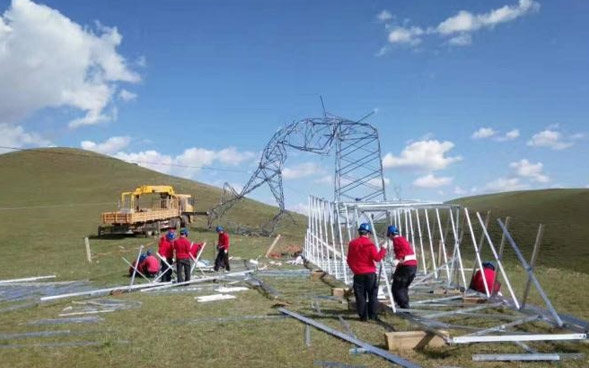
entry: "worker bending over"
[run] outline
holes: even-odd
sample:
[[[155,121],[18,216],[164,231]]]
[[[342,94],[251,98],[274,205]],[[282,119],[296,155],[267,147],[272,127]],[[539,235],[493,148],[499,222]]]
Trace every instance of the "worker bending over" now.
[[[387,228],[387,236],[393,241],[393,250],[395,255],[394,260],[395,270],[392,276],[393,281],[392,288],[392,292],[394,300],[402,309],[409,309],[409,287],[416,275],[417,267],[417,260],[413,249],[405,237],[399,234],[399,230],[396,226],[392,225]]]

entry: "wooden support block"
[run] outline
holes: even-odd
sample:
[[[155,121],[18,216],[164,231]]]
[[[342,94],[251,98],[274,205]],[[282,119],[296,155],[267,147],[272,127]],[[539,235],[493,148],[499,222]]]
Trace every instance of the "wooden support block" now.
[[[484,303],[488,300],[486,299],[481,297],[471,296],[470,297],[464,296],[462,299],[463,304],[479,304]]]
[[[423,331],[404,331],[400,332],[388,332],[384,334],[386,346],[388,350],[393,350],[422,349],[426,346],[435,347],[444,346],[446,343],[442,338],[432,333]]]
[[[437,288],[439,289],[434,289],[433,292],[434,295],[457,295],[463,293],[459,290],[455,289]]]
[[[325,272],[319,269],[315,269],[310,273],[310,277],[314,280],[318,280],[325,276]]]
[[[332,296],[338,297],[342,298],[347,297],[350,295],[350,289],[346,288],[332,288]]]

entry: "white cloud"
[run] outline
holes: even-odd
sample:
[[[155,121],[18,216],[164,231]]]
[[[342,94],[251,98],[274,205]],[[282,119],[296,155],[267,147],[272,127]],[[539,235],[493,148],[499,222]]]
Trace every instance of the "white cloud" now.
[[[520,133],[518,129],[514,129],[510,131],[508,131],[505,135],[505,136],[497,138],[500,139],[498,140],[505,141],[512,140],[518,138],[520,135]]]
[[[43,138],[39,135],[35,133],[27,133],[22,126],[14,126],[6,124],[0,124],[0,146],[15,148],[20,148],[28,146],[47,146],[52,145],[50,141]],[[12,151],[11,149],[7,149],[0,147],[0,153]]]
[[[490,127],[482,127],[473,133],[471,136],[472,139],[483,139],[490,138],[496,141],[501,142],[512,140],[518,138],[520,134],[518,129],[513,129],[502,135],[494,129]]]
[[[333,176],[329,175],[324,176],[316,180],[314,180],[315,183],[324,184],[329,184],[333,185],[334,184],[334,180]]]
[[[537,147],[542,147],[549,148],[555,150],[561,150],[572,147],[574,143],[570,141],[565,140],[561,132],[550,128],[533,135],[531,139],[527,143],[528,146]]]
[[[85,141],[81,142],[81,147],[85,149],[106,154],[131,163],[136,163],[140,166],[163,173],[186,178],[195,178],[202,168],[214,165],[217,163],[227,165],[237,165],[253,158],[254,154],[248,151],[241,152],[232,147],[227,148],[217,151],[194,147],[186,149],[179,155],[173,156],[161,153],[155,150],[149,150],[137,152],[126,152],[121,150],[128,146],[131,141],[130,137],[112,137],[102,143],[98,143],[91,141]]]
[[[448,44],[454,46],[467,46],[472,44],[472,37],[470,34],[464,33],[453,37],[448,40]]]
[[[468,192],[459,186],[455,186],[453,192],[454,194],[459,195],[463,195],[467,193]]]
[[[538,2],[531,0],[519,0],[516,5],[506,5],[500,8],[488,11],[487,13],[475,14],[465,10],[461,10],[455,15],[447,18],[434,27],[402,26],[395,26],[392,31],[388,33],[388,41],[392,44],[405,44],[413,46],[420,44],[422,41],[422,37],[436,35],[448,38],[447,44],[454,46],[466,46],[472,44],[472,34],[477,31],[484,29],[492,29],[500,24],[509,22],[521,17],[539,10],[540,6]]]
[[[308,204],[298,203],[296,204],[288,207],[287,210],[305,215],[308,215],[308,208],[309,208]],[[272,203],[272,205],[275,205],[275,203]]]
[[[390,12],[386,10],[382,10],[377,16],[377,19],[382,22],[385,22],[392,19],[393,17],[393,16]]]
[[[500,178],[488,183],[484,186],[482,190],[486,192],[502,192],[522,190],[528,189],[529,187],[528,185],[521,182],[519,178]]]
[[[80,26],[59,12],[44,5],[40,5],[28,0],[13,0],[11,5],[0,18],[0,114],[3,123],[16,123],[42,109],[66,107],[81,111],[83,116],[70,122],[71,127],[96,124],[100,122],[114,120],[113,110],[108,108],[112,104],[116,86],[122,82],[136,83],[140,81],[139,75],[129,69],[124,58],[118,54],[116,48],[121,44],[122,38],[116,28],[109,28],[98,24],[95,30]]]
[[[119,94],[119,98],[124,101],[131,101],[136,99],[137,95],[137,94],[131,92],[126,90],[127,89],[122,89]]]
[[[516,171],[516,175],[524,178],[528,178],[534,181],[541,183],[545,183],[549,181],[549,177],[543,173],[543,164],[539,162],[534,164],[530,162],[526,159],[523,159],[517,162],[511,162],[508,166]]]
[[[297,179],[314,175],[321,172],[321,168],[317,164],[313,163],[303,163],[290,168],[284,168],[282,171],[282,175],[284,179]]]
[[[493,136],[497,133],[493,128],[483,127],[482,127],[472,134],[471,138],[476,139],[481,139],[488,138]]]
[[[92,141],[82,141],[80,145],[83,149],[92,151],[104,154],[109,155],[113,154],[128,146],[131,141],[130,137],[121,136],[109,137],[105,142],[100,143],[96,143]]]
[[[539,10],[540,4],[532,0],[519,0],[517,6],[512,6],[506,5],[498,9],[492,10],[490,12],[481,14],[473,14],[467,11],[459,11],[456,15],[446,19],[437,26],[437,31],[443,35],[448,35],[456,33],[469,32],[473,32],[483,28],[492,28],[499,24],[508,22],[514,20],[531,12]]]
[[[236,166],[246,161],[249,161],[256,157],[256,153],[248,151],[239,151],[234,147],[230,147],[221,150],[216,153],[216,159],[220,161],[221,163],[228,164]]]
[[[383,159],[383,168],[407,168],[419,170],[433,171],[445,169],[450,165],[463,159],[459,156],[448,157],[447,154],[455,145],[451,142],[447,141],[441,142],[437,140],[427,140],[410,143],[401,153],[399,157],[388,152]]]
[[[413,183],[414,186],[424,188],[434,188],[451,184],[453,177],[437,177],[430,173],[424,176],[417,178]]]
[[[380,179],[376,178],[368,181],[368,185],[369,184],[379,187],[382,185],[382,181]],[[390,184],[390,179],[385,177],[383,179],[385,187],[386,186]]]
[[[418,45],[422,40],[418,37],[424,34],[424,32],[421,28],[417,27],[396,27],[388,34],[388,41],[393,44],[408,44],[413,46]]]

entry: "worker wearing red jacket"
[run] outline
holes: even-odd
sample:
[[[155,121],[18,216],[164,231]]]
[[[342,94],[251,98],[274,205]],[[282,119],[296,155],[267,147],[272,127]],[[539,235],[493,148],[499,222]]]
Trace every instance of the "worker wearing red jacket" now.
[[[163,260],[161,262],[161,269],[163,273],[162,282],[167,282],[171,281],[173,271],[171,267],[173,261],[174,249],[173,244],[175,237],[174,231],[170,230],[164,235],[160,239],[158,252],[160,256]]]
[[[143,269],[142,272],[148,277],[155,277],[158,273],[160,269],[160,267],[158,259],[153,255],[151,250],[148,250],[146,254],[146,258],[142,264]]]
[[[362,223],[358,229],[359,236],[351,241],[348,246],[347,262],[354,275],[353,282],[353,288],[356,301],[357,312],[361,321],[373,320],[377,320],[377,308],[378,286],[375,262],[381,261],[386,254],[386,250],[383,246],[378,252],[374,243],[370,240],[371,226],[366,223]]]
[[[403,309],[409,309],[409,287],[416,275],[417,269],[417,259],[414,251],[409,242],[404,237],[399,234],[399,230],[396,226],[392,225],[387,228],[387,236],[393,241],[393,250],[395,255],[394,264],[396,267],[392,277],[393,278],[392,291],[394,301]]]
[[[483,279],[486,280],[487,286],[490,294],[495,294],[499,293],[501,285],[496,279],[495,265],[490,262],[483,262],[482,265],[483,266],[482,273],[480,269],[475,273],[468,288],[484,294],[488,294],[487,293]]]
[[[203,245],[203,243],[191,243],[190,253],[192,257],[190,258],[194,258],[195,261]]]
[[[179,238],[175,240],[173,245],[174,249],[177,267],[177,279],[178,283],[190,281],[191,272],[190,255],[190,249],[191,243],[187,237],[188,235],[188,230],[184,229],[181,229]]]
[[[215,230],[218,234],[217,252],[218,251],[214,267],[214,271],[218,271],[220,268],[224,268],[228,271],[230,271],[229,254],[228,252],[230,245],[229,235],[227,234],[222,226],[217,226]]]

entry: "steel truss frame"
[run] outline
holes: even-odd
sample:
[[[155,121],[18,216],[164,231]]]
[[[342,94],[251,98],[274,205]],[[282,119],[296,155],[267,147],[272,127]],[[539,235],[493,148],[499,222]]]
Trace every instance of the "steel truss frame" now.
[[[537,352],[522,342],[527,341],[565,341],[586,340],[589,329],[589,323],[557,312],[534,274],[534,268],[543,232],[543,225],[539,227],[531,261],[527,262],[508,229],[509,219],[497,221],[501,231],[501,239],[494,239],[489,233],[490,213],[484,217],[479,213],[471,214],[468,209],[455,205],[432,202],[404,201],[372,202],[333,202],[310,196],[308,202],[308,226],[303,254],[308,261],[347,285],[352,285],[352,274],[346,263],[347,244],[356,236],[356,229],[361,222],[372,223],[374,244],[382,244],[389,241],[385,236],[386,226],[395,224],[412,245],[419,262],[418,274],[410,288],[413,308],[406,310],[398,309],[393,301],[390,285],[394,268],[391,254],[379,264],[379,282],[391,312],[406,312],[398,315],[410,320],[425,330],[435,332],[449,344],[512,342],[538,357]],[[493,260],[497,266],[496,282],[500,282],[506,295],[493,294],[494,285],[485,285],[486,293],[479,293],[468,289],[471,277],[477,269],[482,269],[483,257]],[[529,277],[520,298],[502,261],[506,252],[510,247]],[[521,333],[521,327],[529,323],[542,324],[549,328],[560,327],[560,333]],[[546,309],[526,305],[532,284],[544,302]],[[473,297],[487,302],[473,306],[465,305],[464,300]],[[498,324],[494,326],[481,326],[481,320],[497,320]],[[467,334],[455,334],[461,330],[467,330]],[[461,318],[462,325],[454,323]],[[453,330],[452,334],[440,331]],[[450,317],[453,322],[445,322]],[[506,319],[510,322],[500,322]]]
[[[334,201],[363,201],[386,200],[380,143],[377,129],[370,124],[346,119],[325,112],[323,118],[309,118],[289,124],[275,133],[265,147],[256,170],[239,193],[228,184],[224,184],[224,193],[219,204],[209,211],[208,224],[209,228],[225,214],[230,208],[247,195],[264,184],[268,185],[279,207],[279,211],[269,223],[263,225],[260,234],[269,236],[273,234],[277,225],[286,212],[282,179],[282,173],[287,156],[287,148],[328,156],[335,145]]]

